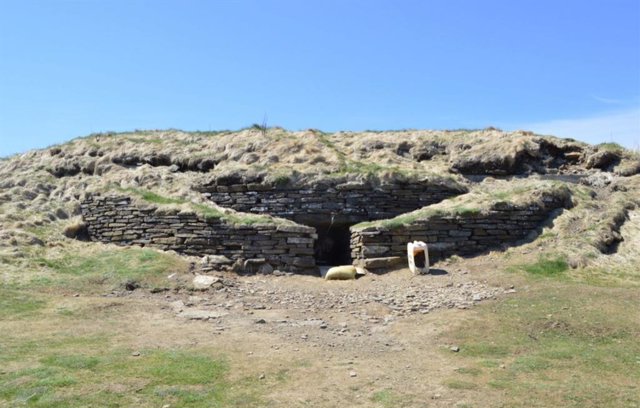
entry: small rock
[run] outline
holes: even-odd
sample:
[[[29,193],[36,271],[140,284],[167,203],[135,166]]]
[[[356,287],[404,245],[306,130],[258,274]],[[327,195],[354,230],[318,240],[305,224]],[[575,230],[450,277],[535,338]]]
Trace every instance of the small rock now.
[[[128,291],[133,291],[140,287],[140,285],[137,281],[133,280],[127,280],[124,285],[125,289]]]
[[[202,275],[196,275],[192,282],[194,289],[199,290],[205,290],[212,286],[215,283],[220,281],[220,279],[216,277],[212,276]]]
[[[437,393],[431,396],[433,397],[430,398],[435,399],[440,399],[442,395]]]
[[[266,320],[261,318],[262,319],[257,319],[255,322],[255,324],[266,324]]]
[[[267,275],[272,274],[274,271],[273,267],[268,263],[263,263],[258,269],[258,274]]]
[[[59,219],[65,219],[69,218],[69,216],[65,210],[61,208],[58,208],[55,213],[56,217]]]
[[[260,380],[264,380],[266,378],[265,374],[260,374],[258,378]]]
[[[141,355],[142,354],[138,351],[133,351],[131,355],[135,357],[137,357]]]
[[[44,246],[44,242],[40,239],[36,237],[31,237],[29,241],[29,244],[33,245]]]
[[[452,352],[459,352],[460,350],[461,349],[457,346],[451,346],[450,349]]]
[[[182,300],[178,300],[170,303],[170,307],[172,308],[175,313],[179,313],[183,311],[185,307],[185,305],[183,301]]]
[[[353,377],[357,377],[357,373],[354,371],[350,371],[349,376],[353,378]]]
[[[252,259],[247,259],[243,261],[242,268],[242,272],[247,273],[257,273],[261,266],[267,263],[265,258],[250,258]]]
[[[609,151],[603,150],[595,153],[588,157],[586,161],[586,167],[589,169],[593,168],[604,169],[613,164],[619,162],[620,158],[620,153],[616,152]]]

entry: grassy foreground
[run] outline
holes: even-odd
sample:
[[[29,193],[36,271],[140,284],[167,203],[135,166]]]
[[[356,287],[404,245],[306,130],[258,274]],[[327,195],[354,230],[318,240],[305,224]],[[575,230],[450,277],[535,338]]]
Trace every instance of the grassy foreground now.
[[[282,406],[272,400],[274,391],[282,397],[308,369],[290,360],[284,368],[274,360],[266,370],[266,379],[261,380],[238,356],[247,352],[215,341],[197,344],[183,341],[182,326],[150,326],[143,337],[137,334],[137,327],[150,316],[151,299],[107,298],[102,296],[132,280],[148,291],[157,287],[167,275],[186,267],[178,257],[147,249],[106,247],[80,256],[65,252],[32,261],[36,279],[0,284],[0,407],[243,407]],[[542,258],[539,262],[506,272],[519,275],[527,284],[515,294],[455,312],[462,317],[451,325],[443,318],[440,339],[443,344],[457,344],[460,348],[458,354],[442,347],[442,358],[456,370],[438,380],[449,392],[468,402],[458,407],[640,407],[640,319],[637,287],[599,286],[573,281],[564,277],[566,264],[559,258]],[[366,406],[376,407],[425,406],[415,398],[422,389],[418,382],[397,387],[382,385],[366,397]],[[375,358],[382,364],[394,356],[382,354]],[[415,359],[427,360],[433,356],[417,353]],[[316,368],[324,363],[319,359],[307,365]],[[294,401],[289,406],[304,406]]]
[[[563,283],[538,279],[528,292],[482,305],[469,314],[464,323],[445,334],[448,341],[459,345],[461,351],[452,355],[461,364],[455,376],[443,381],[449,388],[469,390],[473,393],[498,392],[499,398],[495,406],[516,407],[640,407],[640,315],[638,311],[638,291],[634,289],[599,287],[575,283]]]
[[[167,405],[173,407],[195,407],[260,406],[257,388],[261,385],[254,378],[229,377],[233,368],[223,352],[210,347],[145,347],[122,339],[125,321],[133,311],[122,301],[105,301],[94,295],[120,289],[129,282],[151,290],[168,275],[185,267],[178,257],[151,250],[136,248],[112,248],[81,256],[63,253],[53,258],[36,258],[33,263],[40,266],[41,272],[37,278],[27,282],[0,285],[0,407],[159,407]],[[79,300],[71,303],[70,298]]]

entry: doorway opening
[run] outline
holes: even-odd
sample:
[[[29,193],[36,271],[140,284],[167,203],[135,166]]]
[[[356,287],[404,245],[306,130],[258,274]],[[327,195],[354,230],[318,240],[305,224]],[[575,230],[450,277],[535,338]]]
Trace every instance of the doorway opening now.
[[[348,265],[352,263],[350,246],[351,238],[349,227],[354,224],[340,223],[322,224],[309,225],[316,228],[318,237],[314,246],[314,255],[317,266],[325,266]]]

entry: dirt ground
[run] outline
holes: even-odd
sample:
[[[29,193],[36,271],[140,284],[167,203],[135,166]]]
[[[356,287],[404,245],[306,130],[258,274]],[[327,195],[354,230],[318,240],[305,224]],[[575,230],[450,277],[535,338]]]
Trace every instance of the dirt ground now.
[[[469,395],[463,390],[451,390],[442,383],[459,368],[447,358],[446,353],[454,353],[456,345],[443,342],[441,333],[461,319],[477,303],[501,296],[514,296],[514,282],[480,279],[480,272],[471,273],[462,262],[456,265],[436,264],[431,275],[413,276],[408,268],[383,275],[367,275],[355,281],[329,281],[307,276],[252,276],[220,275],[222,284],[205,291],[150,294],[145,291],[115,293],[103,298],[68,298],[68,302],[81,302],[90,307],[117,312],[107,314],[117,328],[122,343],[138,349],[188,347],[194,346],[218,349],[230,357],[238,375],[261,378],[286,373],[287,381],[272,388],[266,397],[275,406],[305,406],[324,407],[347,406],[378,406],[370,397],[381,390],[391,390],[401,398],[396,401],[401,406],[450,407],[470,399],[480,407],[477,393]]]

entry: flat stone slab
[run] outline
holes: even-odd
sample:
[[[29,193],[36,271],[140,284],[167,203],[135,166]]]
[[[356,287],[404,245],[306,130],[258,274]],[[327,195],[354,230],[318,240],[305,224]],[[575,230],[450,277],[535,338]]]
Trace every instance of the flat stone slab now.
[[[391,257],[368,258],[355,260],[354,263],[355,266],[362,267],[369,270],[374,269],[382,269],[400,265],[406,262],[405,258],[397,256]]]
[[[229,313],[216,311],[206,310],[185,310],[177,314],[178,317],[185,318],[191,320],[204,320],[217,319],[224,316]]]
[[[220,281],[220,278],[212,276],[202,275],[196,275],[193,280],[192,282],[194,289],[199,290],[205,290],[212,286],[215,283]]]

